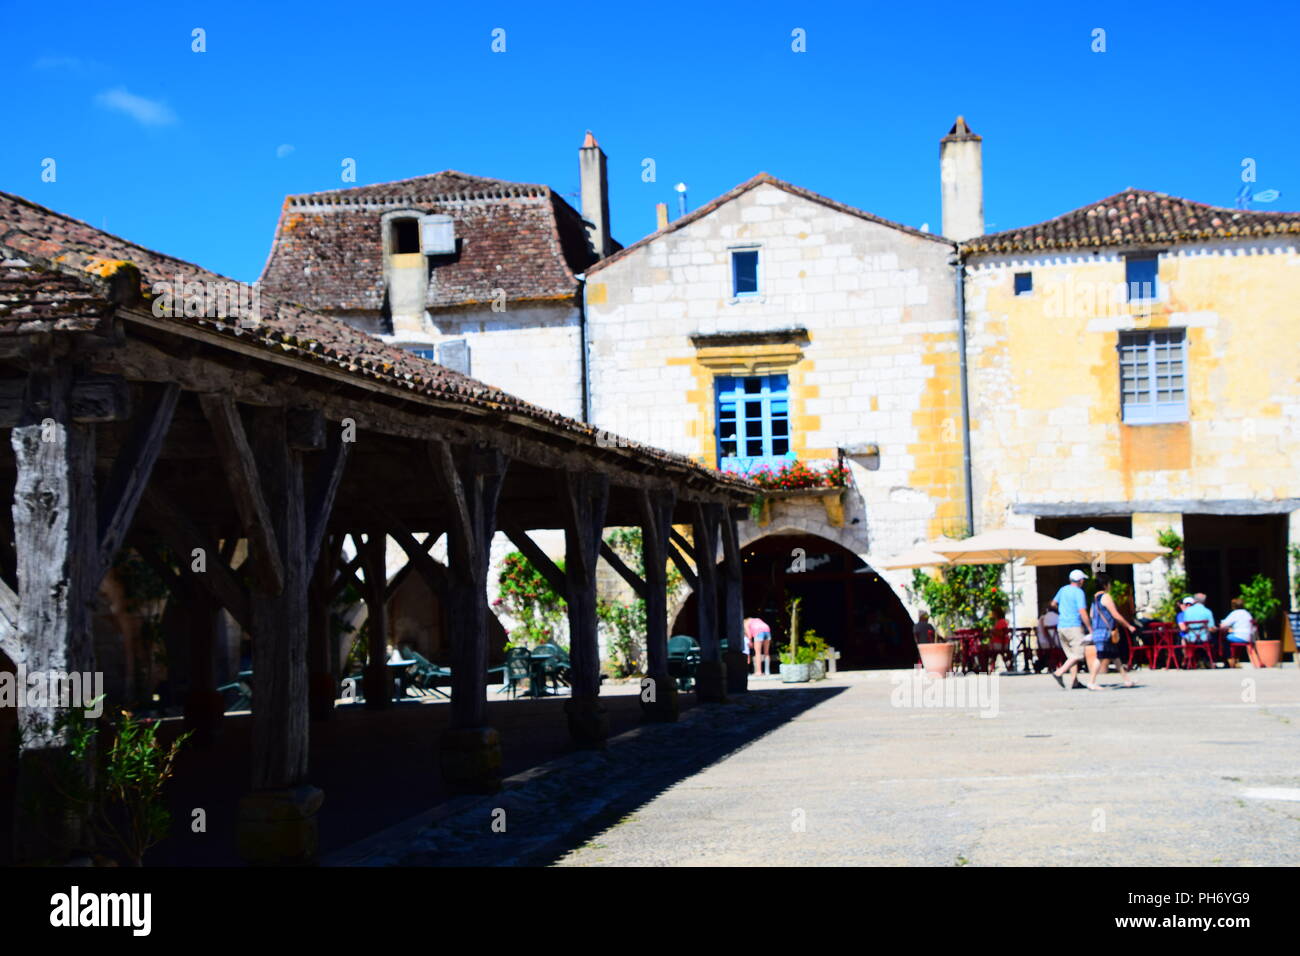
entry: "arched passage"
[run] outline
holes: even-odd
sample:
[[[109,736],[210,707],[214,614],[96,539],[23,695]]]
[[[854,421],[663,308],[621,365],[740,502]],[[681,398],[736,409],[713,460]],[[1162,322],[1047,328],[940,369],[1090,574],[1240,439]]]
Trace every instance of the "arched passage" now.
[[[788,639],[785,605],[791,596],[803,597],[803,627],[813,629],[841,654],[839,667],[849,669],[912,667],[916,653],[911,635],[912,620],[888,583],[851,551],[837,543],[816,535],[781,533],[760,538],[742,549],[745,616],[760,616],[772,627],[774,643],[784,644]],[[693,594],[683,605],[674,622],[673,633],[693,635],[696,631],[696,601]]]

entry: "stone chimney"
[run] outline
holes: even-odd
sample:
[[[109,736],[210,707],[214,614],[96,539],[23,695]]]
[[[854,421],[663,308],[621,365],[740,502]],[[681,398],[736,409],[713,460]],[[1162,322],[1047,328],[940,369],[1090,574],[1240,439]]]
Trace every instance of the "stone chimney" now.
[[[946,238],[959,242],[966,241],[984,233],[982,182],[982,138],[972,132],[962,116],[958,116],[948,135],[941,139],[940,154],[942,205],[942,233]]]
[[[597,258],[604,259],[612,250],[609,217],[608,180],[605,155],[592,133],[588,130],[580,152],[581,212],[586,222],[592,248]]]

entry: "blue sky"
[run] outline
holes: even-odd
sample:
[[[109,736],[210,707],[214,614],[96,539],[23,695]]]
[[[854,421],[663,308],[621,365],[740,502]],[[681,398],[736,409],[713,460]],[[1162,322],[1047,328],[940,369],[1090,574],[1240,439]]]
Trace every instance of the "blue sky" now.
[[[763,171],[894,220],[939,231],[938,141],[960,112],[984,139],[986,223],[994,230],[1040,221],[1132,185],[1230,206],[1240,188],[1243,158],[1257,161],[1257,190],[1279,189],[1281,198],[1258,209],[1300,209],[1300,126],[1295,113],[1300,67],[1295,51],[1300,4],[1203,2],[855,3],[442,4],[438,3],[127,4],[89,17],[72,6],[1,2],[0,62],[6,63],[6,135],[0,145],[0,187],[148,246],[249,281],[262,269],[284,195],[340,187],[341,161],[353,157],[361,185],[450,169],[511,180],[548,183],[577,206],[577,147],[590,127],[609,156],[613,233],[626,244],[653,230],[655,202],[677,203],[672,184],[686,181],[692,207]],[[42,160],[57,160],[57,181],[41,182]],[[191,51],[193,29],[206,31],[206,53]],[[794,29],[806,30],[806,53],[791,51]],[[642,182],[644,158],[655,159],[657,182]],[[495,28],[505,29],[505,53],[490,50]],[[1105,30],[1105,53],[1091,51],[1098,28]]]

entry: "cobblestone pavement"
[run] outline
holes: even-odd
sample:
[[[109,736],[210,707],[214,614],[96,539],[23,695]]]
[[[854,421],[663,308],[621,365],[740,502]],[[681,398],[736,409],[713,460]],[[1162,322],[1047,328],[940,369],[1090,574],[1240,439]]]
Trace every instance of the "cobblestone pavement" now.
[[[951,678],[945,701],[904,673],[850,673],[799,689],[766,683],[729,705],[696,707],[679,724],[644,726],[611,742],[608,752],[576,753],[513,779],[502,794],[447,806],[429,826],[396,830],[332,861],[364,865],[965,865],[1300,864],[1300,671],[1287,669],[1137,673],[1137,688],[1063,692],[1049,677]],[[503,811],[505,832],[493,832],[492,823]]]

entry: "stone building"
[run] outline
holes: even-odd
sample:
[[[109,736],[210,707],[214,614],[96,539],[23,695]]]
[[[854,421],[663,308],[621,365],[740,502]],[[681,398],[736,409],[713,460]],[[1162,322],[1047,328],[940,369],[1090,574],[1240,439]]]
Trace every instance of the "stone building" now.
[[[504,181],[449,171],[399,181],[287,197],[259,286],[265,291],[299,303],[538,404],[576,418],[585,417],[581,275],[588,266],[620,246],[609,236],[608,187],[603,153],[589,132],[580,153],[584,211],[580,213],[548,186]]]
[[[1287,594],[1286,542],[1300,542],[1300,381],[1293,352],[1300,328],[1300,213],[1250,211],[1217,207],[1145,190],[1130,189],[1037,225],[972,238],[964,243],[975,499],[979,526],[1020,525],[1063,536],[1093,525],[1140,537],[1170,528],[1184,537],[1188,581],[1220,616],[1242,584],[1261,571],[1274,579],[1277,594]],[[1164,594],[1164,562],[1132,569],[1138,608]],[[1044,568],[1024,588],[1023,611],[1031,614],[1063,572]]]
[[[588,269],[586,295],[590,334],[593,425],[654,443],[715,467],[744,472],[798,458],[820,468],[843,466],[853,475],[848,487],[792,493],[772,501],[765,513],[743,524],[747,610],[776,624],[787,588],[805,593],[805,620],[836,643],[849,667],[910,663],[912,652],[902,576],[884,580],[869,561],[962,523],[961,444],[952,424],[960,419],[954,243],[832,200],[762,173],[718,198]],[[688,634],[694,606],[688,601],[679,619]]]
[[[1169,527],[1185,537],[1190,584],[1219,612],[1255,572],[1270,574],[1278,594],[1289,594],[1287,543],[1300,541],[1300,391],[1291,354],[1300,326],[1296,310],[1300,213],[1235,211],[1134,189],[1035,226],[984,235],[981,138],[960,117],[939,144],[944,237],[928,235],[762,174],[586,270],[593,423],[730,470],[747,471],[793,459],[846,466],[848,486],[778,494],[743,528],[747,613],[777,614],[785,594],[803,594],[809,621],[855,665],[911,664],[914,652],[897,634],[916,610],[905,588],[911,572],[883,572],[872,563],[934,536],[1013,525],[1064,536],[1091,526],[1144,537]],[[1040,595],[1069,569],[1053,568],[1018,577],[1019,620],[1036,618]],[[1114,569],[1134,583],[1139,608],[1162,596],[1165,566]]]

